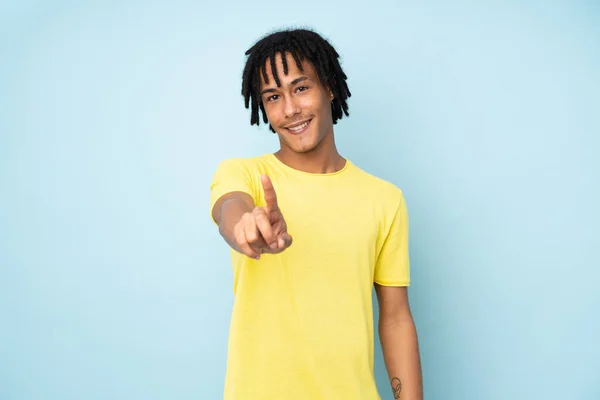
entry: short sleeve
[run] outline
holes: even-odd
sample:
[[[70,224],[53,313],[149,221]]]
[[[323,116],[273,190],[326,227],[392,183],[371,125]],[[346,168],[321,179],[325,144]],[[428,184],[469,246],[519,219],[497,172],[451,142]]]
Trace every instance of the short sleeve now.
[[[379,284],[385,286],[410,286],[410,280],[409,233],[409,225],[408,214],[404,196],[401,195],[395,214],[376,261],[374,277],[374,281]]]
[[[210,211],[212,221],[212,211],[217,201],[225,194],[237,191],[248,193],[256,201],[254,190],[253,180],[251,172],[248,166],[242,159],[228,159],[220,163],[212,177],[212,181],[210,185]]]

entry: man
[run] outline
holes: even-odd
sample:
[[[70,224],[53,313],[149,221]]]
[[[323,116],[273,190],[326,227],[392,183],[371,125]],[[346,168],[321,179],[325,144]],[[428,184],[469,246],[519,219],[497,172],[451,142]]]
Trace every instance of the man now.
[[[232,250],[235,300],[231,323],[224,399],[229,400],[380,400],[373,373],[373,326],[372,289],[374,284],[380,309],[379,334],[394,399],[422,399],[422,380],[417,336],[407,297],[409,280],[408,231],[407,210],[402,191],[392,184],[367,173],[339,154],[336,148],[333,126],[344,115],[349,116],[347,98],[351,95],[335,49],[317,33],[307,30],[284,30],[264,37],[246,52],[248,58],[243,74],[242,90],[246,107],[251,107],[251,124],[259,124],[259,110],[263,120],[278,137],[281,148],[275,153],[249,158],[234,158],[221,162],[212,179],[210,201],[212,218]]]

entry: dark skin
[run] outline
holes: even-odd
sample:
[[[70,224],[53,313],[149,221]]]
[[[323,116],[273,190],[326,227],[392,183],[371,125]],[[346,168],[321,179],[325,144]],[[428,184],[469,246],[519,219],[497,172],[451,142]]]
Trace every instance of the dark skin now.
[[[410,400],[423,400],[422,376],[417,332],[409,305],[408,292],[406,287],[383,286],[376,283],[374,284],[379,306],[379,314],[378,331],[386,367],[395,399]]]
[[[222,197],[218,200],[213,209],[213,218],[218,223],[220,232],[226,241],[233,249],[254,259],[260,259],[260,254],[266,253],[275,254],[282,252],[292,244],[292,237],[287,231],[287,226],[277,202],[277,196],[268,175],[262,175],[261,182],[263,187],[266,206],[255,206],[252,197],[246,193],[240,192],[232,192]]]
[[[268,82],[261,78],[261,98],[270,123],[277,133],[280,143],[280,150],[275,154],[282,162],[295,169],[312,173],[326,173],[335,172],[343,168],[345,160],[338,152],[335,142],[330,103],[334,96],[328,87],[321,82],[312,64],[306,60],[302,61],[303,71],[299,70],[291,56],[287,55],[288,74],[284,76],[281,56],[277,55],[276,64],[281,84],[280,88],[276,85],[270,66],[265,65]],[[307,121],[309,126],[299,132],[294,132],[292,128],[300,126]]]
[[[289,70],[287,75],[280,73],[281,87],[276,86],[270,64],[265,64],[268,82],[261,78],[261,96],[269,121],[278,134],[280,142],[280,150],[274,154],[284,163],[293,168],[307,172],[316,173],[334,172],[342,169],[346,161],[339,154],[335,145],[331,112],[329,103],[333,96],[327,87],[321,83],[311,62],[303,61],[303,71],[298,69],[292,57],[288,55]],[[218,223],[221,234],[233,249],[252,258],[260,259],[260,254],[267,253],[273,254],[282,252],[292,244],[292,237],[287,231],[287,224],[277,204],[277,197],[269,177],[264,175],[261,179],[265,196],[269,200],[266,207],[257,207],[250,196],[240,192],[231,193],[218,200],[213,210],[213,218]],[[276,59],[277,71],[284,71],[280,54]],[[299,131],[293,131],[309,122],[307,126]],[[220,215],[224,215],[223,222]]]
[[[308,60],[303,61],[303,71],[298,69],[292,57],[287,54],[288,75],[282,74],[283,66],[280,54],[276,59],[276,66],[281,83],[280,88],[276,84],[269,64],[265,64],[268,82],[261,77],[261,98],[269,121],[279,137],[280,149],[274,154],[280,161],[294,169],[311,173],[329,173],[338,171],[344,167],[346,160],[338,153],[335,142],[330,103],[334,97],[328,87],[320,81],[312,64]],[[268,175],[261,178],[266,203],[264,207],[256,206],[248,194],[240,192],[229,193],[217,201],[212,214],[225,241],[235,250],[252,258],[259,259],[262,253],[281,253],[291,246],[293,241],[277,202],[277,196]],[[407,287],[384,286],[374,283],[379,306],[379,334],[387,370],[394,398],[404,400],[422,400],[423,396],[421,369],[417,335],[408,300]]]

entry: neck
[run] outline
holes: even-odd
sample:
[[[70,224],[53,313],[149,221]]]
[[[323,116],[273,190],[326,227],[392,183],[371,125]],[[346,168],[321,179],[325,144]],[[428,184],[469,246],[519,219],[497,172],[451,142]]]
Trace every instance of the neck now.
[[[315,149],[305,152],[296,152],[287,147],[282,145],[280,150],[274,154],[281,162],[294,169],[304,172],[316,174],[329,173],[333,173],[342,169],[345,165],[346,161],[338,152],[332,135],[329,135],[329,141],[326,137]]]

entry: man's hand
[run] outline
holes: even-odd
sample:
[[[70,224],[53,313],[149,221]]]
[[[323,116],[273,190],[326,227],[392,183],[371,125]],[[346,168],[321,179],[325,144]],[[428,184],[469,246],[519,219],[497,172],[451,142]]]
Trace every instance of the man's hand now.
[[[270,178],[266,175],[261,175],[261,181],[264,192],[264,196],[266,203],[266,207],[256,207],[250,212],[244,213],[239,222],[235,225],[234,230],[235,246],[239,252],[256,259],[260,259],[260,254],[264,253],[275,254],[282,252],[292,244],[292,238],[287,232],[287,227],[285,221],[277,203],[277,197]]]

